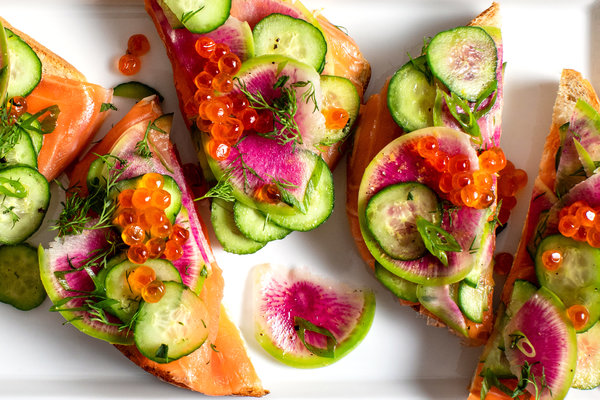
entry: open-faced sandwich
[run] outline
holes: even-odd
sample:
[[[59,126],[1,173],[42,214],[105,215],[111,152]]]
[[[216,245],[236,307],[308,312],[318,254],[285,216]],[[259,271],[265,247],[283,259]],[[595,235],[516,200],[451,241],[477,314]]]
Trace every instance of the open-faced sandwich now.
[[[113,92],[100,86],[86,82],[85,77],[73,66],[0,18],[0,246],[0,300],[25,310],[37,307],[46,297],[39,279],[36,250],[23,242],[38,230],[46,214],[50,200],[50,182],[72,162],[89,142],[107,113],[103,109],[103,104],[111,101]]]
[[[321,16],[315,16],[297,1],[275,0],[242,0],[220,1],[194,2],[171,0],[146,0],[146,8],[153,19],[172,63],[176,87],[182,112],[195,140],[205,176],[214,185],[206,196],[214,198],[211,217],[216,235],[226,251],[243,254],[257,251],[270,241],[283,238],[292,231],[306,231],[316,228],[332,213],[334,196],[331,169],[342,156],[341,146],[351,132],[371,69],[352,39]]]
[[[597,168],[600,158],[600,103],[590,83],[575,70],[563,70],[554,107],[550,132],[547,137],[522,236],[513,265],[504,288],[493,333],[486,345],[472,383],[470,399],[508,399],[521,395],[544,399],[562,399],[571,387],[579,389],[591,389],[600,385],[600,269],[600,175]]]
[[[428,321],[448,327],[470,344],[483,344],[492,328],[492,258],[495,242],[497,199],[497,173],[507,164],[503,152],[499,149],[503,95],[503,78],[502,43],[499,25],[499,6],[495,3],[467,25],[444,31],[427,40],[421,55],[412,57],[393,76],[379,94],[374,94],[362,108],[348,166],[347,211],[353,235],[362,257],[375,272],[375,276],[405,304],[428,317]]]
[[[237,395],[260,396],[266,394],[248,358],[244,344],[236,327],[231,323],[221,305],[223,286],[221,271],[215,261],[175,152],[169,138],[173,115],[163,115],[155,95],[138,102],[122,120],[71,169],[69,190],[57,226],[59,236],[45,249],[40,248],[40,265],[44,286],[54,304],[53,310],[60,311],[68,322],[88,335],[116,344],[121,352],[142,368],[169,383],[212,395]]]

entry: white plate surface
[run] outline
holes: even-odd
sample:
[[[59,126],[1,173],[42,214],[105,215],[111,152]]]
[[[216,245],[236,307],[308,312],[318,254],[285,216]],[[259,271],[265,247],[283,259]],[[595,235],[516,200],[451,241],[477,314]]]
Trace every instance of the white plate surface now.
[[[294,233],[251,256],[226,255],[217,243],[213,249],[226,278],[225,304],[247,340],[250,355],[272,399],[353,399],[366,398],[441,399],[465,399],[467,386],[481,350],[461,346],[460,341],[445,330],[429,327],[409,309],[400,306],[369,274],[355,250],[344,211],[345,189],[345,167],[342,163],[335,173],[337,199],[334,214],[324,225],[309,233]],[[503,149],[517,166],[526,169],[530,177],[535,176],[543,144],[548,128],[561,69],[567,67],[579,70],[600,90],[600,3],[590,1],[557,1],[516,0],[502,2],[506,73]],[[40,308],[24,313],[0,303],[0,399],[196,399],[199,395],[160,382],[127,361],[110,345],[81,334],[70,326],[64,326],[62,316],[47,311],[50,304],[47,300]],[[336,278],[353,285],[373,287],[377,297],[377,309],[372,329],[361,345],[335,365],[315,370],[299,370],[281,365],[266,355],[253,339],[247,276],[252,266],[264,262],[308,267],[323,275]],[[150,38],[153,50],[143,58],[142,72],[134,78],[154,86],[165,96],[164,109],[177,117],[173,135],[185,159],[191,159],[189,140],[177,107],[170,66],[161,43],[139,0],[92,0],[18,1],[0,0],[0,14],[14,25],[40,41],[79,68],[91,81],[110,87],[129,79],[116,72],[115,62],[125,50],[128,36],[142,32]],[[408,59],[406,53],[418,54],[424,38],[441,30],[464,24],[490,4],[484,1],[401,0],[305,0],[305,6],[321,10],[330,20],[348,29],[372,64],[373,74],[368,94],[378,92],[385,80]],[[522,194],[508,227],[498,240],[498,251],[515,251],[532,187],[531,181]],[[600,389],[590,391],[570,391],[568,399],[598,399]],[[50,233],[42,232],[37,238],[46,241]],[[116,115],[102,129],[103,134],[116,119]],[[129,105],[119,102],[121,116]]]

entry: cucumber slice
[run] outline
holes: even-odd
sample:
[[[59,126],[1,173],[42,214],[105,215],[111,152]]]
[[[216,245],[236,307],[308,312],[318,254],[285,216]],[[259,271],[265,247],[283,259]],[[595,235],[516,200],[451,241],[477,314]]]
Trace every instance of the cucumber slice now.
[[[106,274],[104,282],[105,282],[106,296],[111,299],[117,300],[119,304],[114,304],[111,308],[112,313],[116,316],[123,322],[129,322],[138,309],[141,298],[132,292],[127,280],[128,275],[139,265],[126,260],[111,268]],[[170,261],[163,259],[151,259],[143,264],[153,269],[156,274],[156,279],[163,281],[167,281],[182,282],[180,274]]]
[[[295,208],[293,208],[293,214],[273,213],[268,213],[271,208],[268,204],[262,203],[258,203],[258,208],[265,213],[268,214],[271,221],[280,226],[291,230],[302,231],[312,230],[326,221],[333,211],[334,203],[334,199],[333,176],[327,165],[321,157],[314,155],[317,159],[316,165],[314,169],[307,188],[304,201],[307,207],[306,213],[303,213]]]
[[[325,65],[325,57],[327,50],[327,43],[321,31],[313,25],[301,19],[282,14],[275,13],[269,15],[258,22],[254,28],[253,33],[255,48],[255,55],[275,54],[284,55],[311,66],[318,72],[321,73]]]
[[[231,0],[163,0],[161,6],[168,9],[168,13],[173,14],[191,33],[204,33],[212,31],[225,23],[229,16],[231,7]]]
[[[536,274],[541,285],[546,287],[558,296],[567,308],[577,304],[585,306],[589,312],[589,322],[577,332],[584,332],[597,322],[600,317],[600,249],[592,248],[589,244],[559,235],[544,237],[538,248],[535,259],[536,269]],[[548,250],[559,251],[562,255],[562,264],[557,270],[551,271],[545,268],[542,259],[543,253]]]
[[[14,194],[12,195],[0,194],[0,244],[16,244],[22,242],[34,233],[39,227],[47,211],[50,198],[50,189],[47,180],[35,169],[25,166],[14,166],[0,170],[0,188]]]
[[[436,193],[427,186],[417,182],[404,182],[385,187],[373,196],[369,201],[366,207],[366,216],[367,226],[371,234],[386,254],[395,259],[404,260],[414,260],[420,258],[427,250],[416,225],[417,216],[421,216],[430,222],[436,224],[441,220],[441,214]]]
[[[525,302],[530,298],[536,293],[538,289],[535,285],[528,281],[524,280],[515,280],[513,287],[509,304],[507,305],[506,314],[508,318],[510,318],[515,315]]]
[[[331,145],[345,139],[350,133],[358,115],[360,104],[360,97],[356,88],[350,80],[339,76],[323,75],[321,78],[322,104],[321,109],[326,110],[329,108],[341,108],[347,111],[349,115],[348,121],[345,127],[341,129],[328,129],[325,136],[320,142],[325,145]]]
[[[252,240],[265,243],[274,240],[278,240],[287,236],[292,231],[290,230],[279,226],[270,221],[270,218],[259,211],[240,202],[235,202],[233,208],[233,212],[235,224],[243,235]]]
[[[20,130],[18,139],[14,145],[0,160],[0,168],[12,165],[24,165],[37,168],[37,154],[30,137],[25,130]]]
[[[600,386],[600,323],[597,323],[587,331],[576,335],[577,343],[577,365],[575,371],[575,375],[573,379],[572,388],[588,390]]]
[[[39,153],[43,144],[44,136],[41,132],[41,123],[36,119],[31,120],[33,121],[28,121],[32,116],[30,113],[24,113],[21,119],[21,123],[28,120],[27,127],[21,125],[20,127],[28,134],[30,138],[36,154],[40,154]]]
[[[395,295],[401,299],[415,303],[418,302],[417,293],[417,284],[401,278],[384,268],[381,264],[376,261],[375,264],[375,277],[388,289]]]
[[[146,97],[153,95],[157,95],[160,102],[162,102],[164,98],[157,90],[143,83],[136,81],[132,81],[128,82],[122,83],[113,88],[113,92],[114,96],[136,99],[138,101]]]
[[[7,38],[6,32],[1,22],[0,23],[0,104],[4,104],[6,100],[7,91],[10,75],[10,65]]]
[[[474,288],[464,281],[460,281],[458,288],[458,298],[457,302],[460,309],[467,318],[473,322],[480,323],[483,321],[483,313],[488,310],[488,305],[489,287],[480,284],[478,287]]]
[[[17,96],[27,96],[37,86],[41,79],[42,73],[42,64],[39,58],[33,49],[24,41],[10,30],[5,28],[7,40],[10,64],[10,76],[7,91],[7,98],[11,98]]]
[[[464,99],[473,102],[477,101],[482,95],[490,89],[496,80],[497,60],[497,51],[493,38],[481,27],[470,26],[468,27],[460,27],[438,33],[430,42],[426,51],[427,61],[433,74],[452,92]]]
[[[211,207],[211,220],[215,234],[225,251],[236,254],[249,254],[254,253],[264,247],[266,243],[254,241],[243,235],[235,224],[233,212],[233,203],[224,201],[220,199],[213,199]]]
[[[164,211],[166,215],[173,224],[182,207],[182,194],[176,181],[170,175],[163,175],[164,182],[163,190],[166,190],[171,196],[171,203]],[[116,198],[120,192],[126,189],[135,189],[139,184],[143,176],[139,176],[137,177],[117,182],[113,190],[111,190],[110,196]],[[92,171],[91,167],[88,176]]]
[[[0,302],[7,303],[21,310],[30,310],[40,305],[46,297],[46,293],[41,280],[38,259],[38,254],[36,249],[26,244],[20,244],[12,246],[4,246],[0,247]]]
[[[433,110],[436,94],[435,85],[430,80],[424,72],[427,67],[426,55],[411,60],[400,68],[392,77],[389,84],[387,96],[387,104],[394,121],[406,132],[408,132],[430,126],[433,126]]]
[[[489,370],[498,378],[509,378],[514,377],[510,369],[510,365],[504,353],[505,346],[502,332],[508,320],[503,303],[499,307],[497,312],[493,330],[484,350],[482,357],[483,364],[482,371]]]
[[[180,283],[174,282],[164,282],[165,292],[162,298],[156,303],[141,302],[139,315],[134,328],[134,337],[135,343],[140,352],[149,359],[159,363],[167,363],[178,359],[194,351],[204,343],[208,335],[208,327],[209,317],[206,305],[194,292]]]

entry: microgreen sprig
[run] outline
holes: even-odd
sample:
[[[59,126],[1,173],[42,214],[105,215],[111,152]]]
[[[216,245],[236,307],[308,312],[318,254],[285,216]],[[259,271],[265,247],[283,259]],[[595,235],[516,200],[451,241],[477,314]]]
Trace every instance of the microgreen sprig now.
[[[333,358],[335,354],[335,349],[338,343],[333,333],[324,327],[318,326],[303,318],[295,315],[294,320],[294,328],[297,332],[299,339],[306,348],[314,354],[320,357]],[[327,345],[325,349],[314,346],[307,342],[305,337],[306,331],[317,333],[325,336]]]
[[[447,252],[459,252],[463,250],[460,245],[452,235],[439,226],[432,223],[426,219],[420,216],[417,216],[416,223],[418,231],[428,251],[442,262],[443,265],[448,266],[448,259]]]

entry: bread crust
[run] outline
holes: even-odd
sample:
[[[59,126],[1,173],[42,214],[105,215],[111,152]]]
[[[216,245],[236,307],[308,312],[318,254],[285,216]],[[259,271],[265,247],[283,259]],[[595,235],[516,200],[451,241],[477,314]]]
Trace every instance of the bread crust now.
[[[472,26],[489,26],[493,27],[500,28],[501,24],[500,8],[499,3],[493,2],[491,6],[476,17],[467,25]]]
[[[81,81],[87,81],[84,75],[72,65],[28,35],[11,25],[8,21],[1,17],[0,18],[3,26],[11,30],[23,40],[36,52],[42,63],[42,74],[53,75]]]

